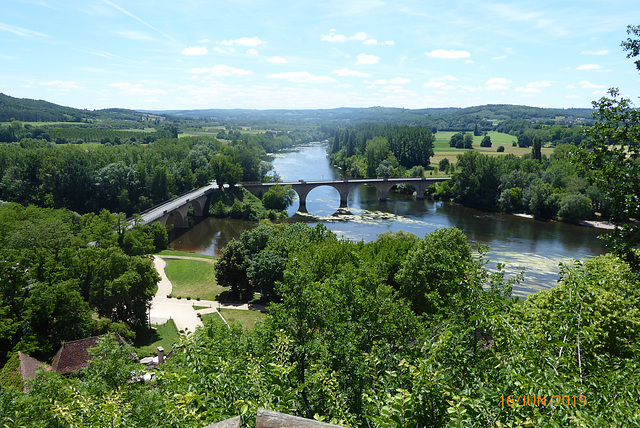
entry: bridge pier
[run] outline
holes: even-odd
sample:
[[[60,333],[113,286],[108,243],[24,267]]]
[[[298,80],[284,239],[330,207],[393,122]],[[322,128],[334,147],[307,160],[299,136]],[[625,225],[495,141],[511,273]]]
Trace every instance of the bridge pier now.
[[[424,193],[427,187],[436,182],[445,181],[450,179],[450,177],[439,177],[437,178],[404,178],[370,179],[337,180],[317,181],[309,181],[301,180],[297,182],[285,183],[242,183],[243,187],[255,195],[260,197],[270,186],[277,185],[291,185],[293,189],[297,194],[299,199],[299,211],[306,212],[306,201],[308,193],[315,188],[326,185],[334,188],[339,191],[340,199],[340,208],[344,208],[348,207],[348,195],[352,188],[361,184],[368,184],[373,186],[378,190],[379,200],[386,201],[390,189],[394,186],[401,183],[409,183],[415,187],[417,199],[424,199]]]

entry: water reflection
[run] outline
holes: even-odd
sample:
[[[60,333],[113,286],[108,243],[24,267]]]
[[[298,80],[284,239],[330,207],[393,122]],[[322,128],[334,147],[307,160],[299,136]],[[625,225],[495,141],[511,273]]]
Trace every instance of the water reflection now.
[[[375,240],[378,234],[388,231],[395,232],[402,230],[413,233],[420,237],[438,228],[449,227],[459,227],[471,242],[489,246],[490,269],[498,262],[506,264],[508,272],[514,274],[525,270],[525,281],[513,290],[516,294],[525,295],[535,290],[554,286],[558,278],[558,262],[568,262],[572,259],[585,259],[605,252],[604,242],[597,238],[606,231],[554,222],[544,222],[503,214],[487,213],[453,204],[416,199],[411,195],[390,194],[387,201],[379,201],[376,188],[366,185],[360,185],[352,190],[348,197],[348,207],[339,209],[340,199],[338,191],[332,187],[324,186],[312,190],[307,197],[307,213],[297,213],[298,205],[297,200],[289,209],[290,221],[302,221],[312,224],[323,222],[341,238],[369,241]],[[241,232],[257,225],[237,220],[208,218],[171,240],[172,248],[212,255],[217,255],[230,239],[239,236]],[[327,158],[325,145],[309,145],[287,153],[280,153],[274,156],[273,167],[285,181],[328,179],[340,178],[340,171],[331,167]]]

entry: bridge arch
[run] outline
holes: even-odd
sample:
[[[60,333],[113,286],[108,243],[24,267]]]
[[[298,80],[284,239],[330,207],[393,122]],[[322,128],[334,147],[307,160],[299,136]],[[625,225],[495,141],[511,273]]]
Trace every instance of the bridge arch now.
[[[300,193],[298,193],[299,201],[297,212],[306,213],[310,212],[309,209],[316,214],[319,210],[323,212],[326,210],[331,211],[327,214],[333,214],[337,209],[342,208],[347,206],[346,201],[348,194],[343,196],[339,190],[334,186],[330,184],[326,184],[324,185],[319,185],[302,192],[303,197],[300,197]],[[317,203],[311,202],[315,200],[317,201],[319,197],[325,200],[322,205],[327,208],[318,208]],[[309,198],[310,204],[308,204],[307,199]]]
[[[400,178],[378,179],[333,180],[313,181],[299,180],[298,182],[282,183],[242,183],[242,186],[258,197],[268,190],[270,186],[277,185],[291,185],[293,189],[297,194],[299,199],[299,204],[302,209],[306,208],[307,195],[316,187],[325,186],[330,186],[338,190],[340,197],[340,207],[347,207],[348,195],[352,188],[361,184],[369,184],[375,187],[378,191],[378,196],[380,200],[386,200],[389,190],[396,185],[402,183],[409,183],[416,189],[416,197],[420,199],[424,198],[424,193],[427,187],[436,182],[449,180],[451,177],[440,177],[436,178]]]

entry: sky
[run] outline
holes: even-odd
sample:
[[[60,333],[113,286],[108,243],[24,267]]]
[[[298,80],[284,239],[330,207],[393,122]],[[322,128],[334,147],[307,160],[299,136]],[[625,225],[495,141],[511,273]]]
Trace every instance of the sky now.
[[[411,108],[464,107],[488,104],[511,104],[559,108],[588,107],[614,86],[634,101],[640,94],[640,75],[619,44],[627,38],[627,24],[640,25],[640,0],[537,0],[533,1],[415,0],[295,0],[4,0],[0,22],[0,92],[14,97],[40,99],[75,108],[97,109],[114,107],[151,110],[225,108],[274,109],[316,109],[378,106]]]

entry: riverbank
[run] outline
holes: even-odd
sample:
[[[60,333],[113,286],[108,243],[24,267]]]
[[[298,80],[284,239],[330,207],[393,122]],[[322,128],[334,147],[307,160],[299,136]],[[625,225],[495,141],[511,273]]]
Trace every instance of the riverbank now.
[[[585,220],[578,222],[578,226],[591,227],[606,230],[611,230],[615,229],[615,225],[607,221],[589,220]],[[520,213],[512,214],[517,217],[531,219],[535,220],[534,216],[530,214]],[[558,221],[562,223],[566,223],[567,222]],[[571,224],[570,222],[566,224]],[[538,220],[541,221],[543,220]]]

